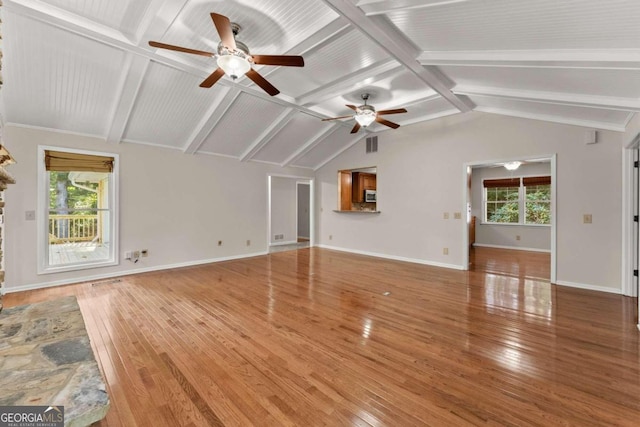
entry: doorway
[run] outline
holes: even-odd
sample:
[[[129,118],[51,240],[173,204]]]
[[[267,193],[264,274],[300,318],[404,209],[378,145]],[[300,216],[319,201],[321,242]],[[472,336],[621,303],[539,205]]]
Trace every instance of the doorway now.
[[[308,182],[297,182],[297,239],[298,243],[308,242],[310,239],[310,186]]]
[[[306,177],[279,175],[272,174],[268,176],[268,209],[267,244],[269,253],[300,249],[313,246],[314,228],[313,199],[313,179]]]
[[[463,265],[466,270],[470,270],[470,262],[474,260],[474,246],[490,248],[494,253],[523,251],[536,252],[548,257],[549,264],[545,278],[554,284],[556,280],[556,155],[467,163],[464,167],[465,197],[465,209],[466,217],[464,234]],[[548,219],[531,216],[527,206],[535,204],[547,207]],[[532,189],[541,195],[539,200],[531,201]],[[506,167],[517,160],[518,165],[513,171]],[[489,191],[494,197],[485,199]],[[490,214],[496,218],[488,220]],[[539,181],[546,177],[546,182]]]

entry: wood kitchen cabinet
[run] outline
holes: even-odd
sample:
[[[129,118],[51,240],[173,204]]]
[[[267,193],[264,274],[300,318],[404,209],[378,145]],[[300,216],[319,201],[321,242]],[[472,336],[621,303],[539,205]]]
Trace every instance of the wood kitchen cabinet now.
[[[364,203],[364,194],[365,190],[376,190],[376,174],[369,173],[363,172],[353,172],[352,177],[352,201],[355,203]]]

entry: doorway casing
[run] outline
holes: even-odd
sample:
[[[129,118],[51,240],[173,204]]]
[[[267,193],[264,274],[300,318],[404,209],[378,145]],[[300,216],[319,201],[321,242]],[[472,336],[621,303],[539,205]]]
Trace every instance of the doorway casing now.
[[[471,197],[470,187],[472,170],[473,166],[484,166],[500,164],[516,160],[523,161],[532,160],[549,159],[550,163],[551,183],[551,225],[550,248],[551,254],[550,277],[550,282],[555,283],[557,279],[557,264],[556,260],[557,244],[557,234],[556,229],[557,225],[556,198],[557,190],[556,167],[556,154],[550,155],[526,156],[515,158],[491,160],[469,162],[464,164],[463,169],[463,178],[464,186],[463,190],[464,198],[464,206],[462,212],[467,213],[466,217],[466,221],[463,221],[463,246],[462,250],[463,256],[462,265],[464,270],[469,270],[469,229],[470,221]]]
[[[292,175],[269,173],[267,176],[267,224],[266,245],[268,249],[270,245],[272,217],[272,177],[291,179],[296,181],[296,200],[297,198],[297,183],[304,183],[309,185],[309,209],[310,213],[309,220],[309,229],[310,233],[309,240],[309,246],[313,247],[315,243],[315,212],[314,179],[310,177]],[[297,230],[297,223],[296,225],[296,232]]]

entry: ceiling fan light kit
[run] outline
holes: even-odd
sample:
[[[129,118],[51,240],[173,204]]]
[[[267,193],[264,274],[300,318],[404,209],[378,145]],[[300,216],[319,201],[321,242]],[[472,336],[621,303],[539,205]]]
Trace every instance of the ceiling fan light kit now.
[[[245,75],[271,96],[281,93],[259,73],[252,68],[251,64],[304,67],[304,60],[302,56],[280,55],[251,55],[248,47],[243,43],[234,39],[242,28],[237,24],[232,22],[225,16],[211,12],[211,18],[221,39],[216,53],[197,50],[153,41],[149,41],[149,45],[153,47],[210,57],[217,57],[217,68],[201,83],[200,87],[208,88],[213,86],[222,76],[227,75],[231,80],[235,81]]]
[[[373,123],[374,121],[394,129],[397,129],[400,125],[387,120],[380,116],[384,115],[404,113],[408,111],[403,108],[388,110],[381,110],[376,112],[375,108],[367,103],[371,94],[367,93],[360,94],[365,104],[358,106],[346,104],[346,106],[356,112],[354,115],[343,116],[321,119],[324,121],[328,121],[349,118],[354,118],[356,122],[350,133],[357,133],[361,127],[366,127]]]

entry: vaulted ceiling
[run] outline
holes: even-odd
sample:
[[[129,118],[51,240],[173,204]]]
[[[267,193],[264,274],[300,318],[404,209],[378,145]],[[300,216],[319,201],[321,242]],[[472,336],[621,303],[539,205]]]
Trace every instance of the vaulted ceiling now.
[[[0,92],[3,124],[54,129],[100,137],[111,143],[136,143],[170,148],[189,154],[225,156],[248,161],[317,169],[370,133],[389,129],[376,123],[352,135],[353,118],[323,123],[323,118],[350,114],[345,104],[361,104],[360,94],[368,92],[376,109],[406,108],[409,112],[387,117],[403,126],[473,110],[623,132],[632,115],[640,110],[640,2],[635,0],[223,0],[4,0],[2,11],[3,86]],[[257,70],[282,92],[272,98],[246,77],[235,83],[225,77],[208,90],[198,86],[217,66],[215,58],[151,48],[149,40],[214,52],[220,40],[209,13],[223,14],[242,27],[238,38],[259,54],[303,55],[305,68],[256,66]]]

